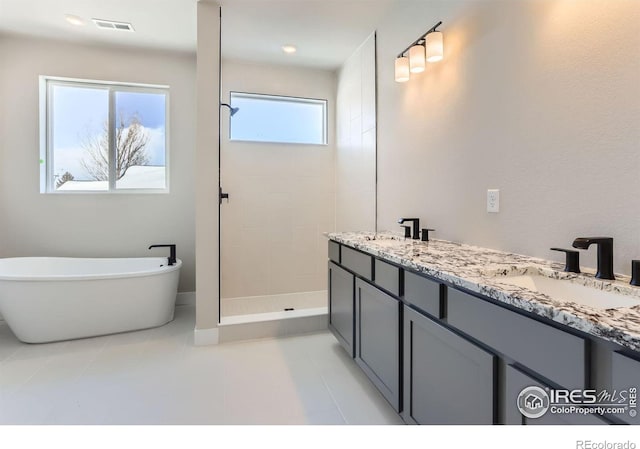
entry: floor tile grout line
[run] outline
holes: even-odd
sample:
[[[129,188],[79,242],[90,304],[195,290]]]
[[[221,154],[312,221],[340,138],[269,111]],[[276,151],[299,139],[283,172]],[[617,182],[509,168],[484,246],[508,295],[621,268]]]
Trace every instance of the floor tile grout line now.
[[[37,368],[28,376],[13,389],[13,394],[20,392],[24,387],[32,379],[38,374],[43,371],[46,366],[51,363],[51,361],[55,354],[49,354],[45,356],[45,357],[40,366]],[[62,348],[69,346],[69,341],[65,341],[61,347]],[[25,349],[24,345],[23,347],[20,347],[20,350]],[[20,351],[16,351],[15,355]],[[22,343],[26,346],[28,344]]]
[[[0,361],[0,366],[4,363],[8,362],[16,353],[22,349],[22,347],[21,346],[17,346],[13,352],[1,360]]]
[[[82,377],[88,370],[90,365],[95,362],[99,356],[103,353],[108,343],[112,337],[111,335],[106,339],[105,339],[98,351],[96,351],[94,355],[85,365],[80,371],[80,373],[73,379],[73,384],[77,384]]]
[[[349,425],[349,423],[341,408],[336,399],[326,379],[322,372],[320,372],[319,371],[320,377],[324,385],[327,390],[330,397],[344,422],[345,425]],[[311,359],[315,366],[318,367],[318,364],[317,364],[315,359]]]

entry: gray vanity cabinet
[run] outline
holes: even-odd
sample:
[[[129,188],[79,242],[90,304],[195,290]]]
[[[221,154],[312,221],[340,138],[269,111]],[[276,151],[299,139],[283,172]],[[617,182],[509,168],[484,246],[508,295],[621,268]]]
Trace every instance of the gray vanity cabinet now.
[[[505,375],[505,391],[503,408],[504,412],[504,423],[512,425],[605,425],[609,423],[597,415],[571,413],[573,414],[554,414],[549,410],[542,416],[538,418],[528,418],[522,415],[519,410],[517,404],[517,400],[518,396],[523,389],[530,386],[537,386],[544,389],[548,389],[548,386],[520,370],[519,368],[511,365],[507,365]]]
[[[328,315],[329,321],[328,326],[338,341],[353,358],[354,355],[354,288],[355,276],[332,262],[328,262]]]
[[[496,380],[496,357],[488,352],[439,324],[430,318],[404,305],[403,319],[404,333],[404,383],[403,417],[406,422],[421,424],[493,424],[496,416],[495,390]]]
[[[396,411],[400,412],[400,310],[401,304],[399,300],[360,279],[356,279],[355,290],[356,343],[355,360],[365,373]]]

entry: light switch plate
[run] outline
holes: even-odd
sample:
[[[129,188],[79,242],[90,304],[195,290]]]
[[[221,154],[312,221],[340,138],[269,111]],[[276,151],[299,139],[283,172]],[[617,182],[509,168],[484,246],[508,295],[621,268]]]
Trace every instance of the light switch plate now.
[[[487,213],[499,213],[499,193],[500,193],[499,189],[487,189]]]

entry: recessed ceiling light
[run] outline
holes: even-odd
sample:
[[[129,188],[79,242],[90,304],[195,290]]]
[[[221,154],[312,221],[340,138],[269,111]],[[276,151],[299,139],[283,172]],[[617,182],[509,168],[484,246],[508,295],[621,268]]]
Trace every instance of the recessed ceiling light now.
[[[71,24],[77,26],[83,26],[85,25],[85,21],[80,17],[75,15],[67,14],[65,16],[66,21]]]
[[[292,54],[296,52],[297,50],[296,46],[292,45],[286,45],[282,46],[282,48],[283,51],[288,54]]]

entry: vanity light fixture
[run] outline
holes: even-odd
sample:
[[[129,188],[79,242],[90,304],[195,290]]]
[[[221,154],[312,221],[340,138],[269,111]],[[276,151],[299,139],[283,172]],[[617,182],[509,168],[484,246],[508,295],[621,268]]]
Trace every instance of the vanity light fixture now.
[[[410,78],[410,73],[419,73],[424,71],[426,66],[426,62],[436,62],[443,59],[443,41],[442,32],[436,30],[443,23],[440,21],[400,53],[398,55],[395,62],[395,82],[407,82]]]

